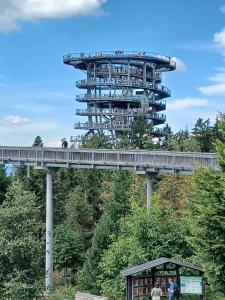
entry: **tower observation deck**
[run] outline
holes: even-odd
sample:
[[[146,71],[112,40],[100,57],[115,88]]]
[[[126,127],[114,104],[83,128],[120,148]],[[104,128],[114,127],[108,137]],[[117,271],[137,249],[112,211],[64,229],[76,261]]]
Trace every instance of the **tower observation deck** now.
[[[147,125],[153,136],[159,136],[163,135],[162,130],[153,126],[164,124],[166,120],[166,116],[162,113],[166,108],[166,103],[164,99],[170,97],[171,93],[169,89],[161,84],[163,72],[171,71],[176,69],[176,64],[170,57],[159,54],[144,52],[127,52],[118,50],[114,52],[83,53],[77,54],[68,54],[63,57],[64,63],[82,71],[86,72],[86,78],[76,82],[76,87],[86,92],[76,96],[76,101],[87,103],[86,109],[76,109],[76,115],[81,116],[87,116],[87,122],[83,123],[79,122],[74,125],[74,129],[83,129],[87,131],[87,134],[96,131],[100,133],[106,132],[111,132],[112,140],[115,141],[120,135],[131,131],[132,125],[139,116],[143,116]]]

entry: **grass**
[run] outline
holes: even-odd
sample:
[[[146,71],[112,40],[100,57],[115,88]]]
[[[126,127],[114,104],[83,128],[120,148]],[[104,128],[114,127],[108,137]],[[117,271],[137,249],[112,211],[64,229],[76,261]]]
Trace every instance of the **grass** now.
[[[225,300],[225,299],[224,295],[218,294],[216,295],[206,295],[206,299],[209,300]],[[199,296],[191,295],[181,295],[180,298],[180,300],[199,300]]]
[[[51,296],[47,298],[43,298],[42,300],[74,300],[75,298],[76,288],[71,286],[72,285],[64,285],[62,286],[57,286],[54,291],[54,292]]]

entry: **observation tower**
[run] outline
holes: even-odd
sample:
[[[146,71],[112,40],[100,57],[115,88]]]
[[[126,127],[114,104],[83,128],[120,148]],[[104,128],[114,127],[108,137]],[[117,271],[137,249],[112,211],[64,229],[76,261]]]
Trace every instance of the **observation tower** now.
[[[125,133],[129,134],[136,119],[140,116],[144,116],[147,127],[153,136],[163,136],[163,130],[154,126],[166,123],[166,116],[162,113],[166,108],[166,103],[164,99],[170,97],[171,93],[169,89],[161,84],[163,72],[171,71],[176,69],[176,64],[170,57],[160,54],[144,52],[128,52],[119,50],[112,52],[84,53],[74,54],[68,54],[63,57],[64,63],[82,71],[86,73],[86,78],[76,82],[76,87],[86,92],[76,96],[76,101],[86,103],[86,108],[82,109],[76,109],[76,116],[87,116],[87,121],[83,123],[75,123],[74,129],[81,129],[86,130],[87,135],[96,131],[100,133],[111,134],[112,140],[115,144],[116,139]],[[77,139],[71,138],[71,142]]]

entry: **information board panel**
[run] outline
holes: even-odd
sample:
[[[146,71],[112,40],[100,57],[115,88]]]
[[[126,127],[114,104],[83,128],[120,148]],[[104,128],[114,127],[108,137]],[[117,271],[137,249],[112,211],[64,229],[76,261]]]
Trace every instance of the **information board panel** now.
[[[202,277],[198,276],[180,276],[180,290],[181,294],[189,294],[202,295],[203,291],[203,281]]]

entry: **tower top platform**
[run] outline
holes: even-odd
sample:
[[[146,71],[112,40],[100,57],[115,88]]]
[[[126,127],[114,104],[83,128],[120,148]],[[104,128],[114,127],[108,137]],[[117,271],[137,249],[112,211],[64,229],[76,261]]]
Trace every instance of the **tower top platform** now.
[[[176,63],[173,58],[159,53],[143,52],[137,51],[124,51],[119,50],[115,51],[109,51],[86,53],[81,52],[79,53],[71,53],[64,55],[63,60],[65,64],[71,65],[79,69],[83,70],[87,70],[87,64],[89,63],[98,62],[102,63],[107,62],[105,63],[111,62],[115,64],[125,64],[129,63],[136,66],[141,65],[144,63],[151,63],[155,65],[155,70],[166,71],[172,71],[176,69]]]

